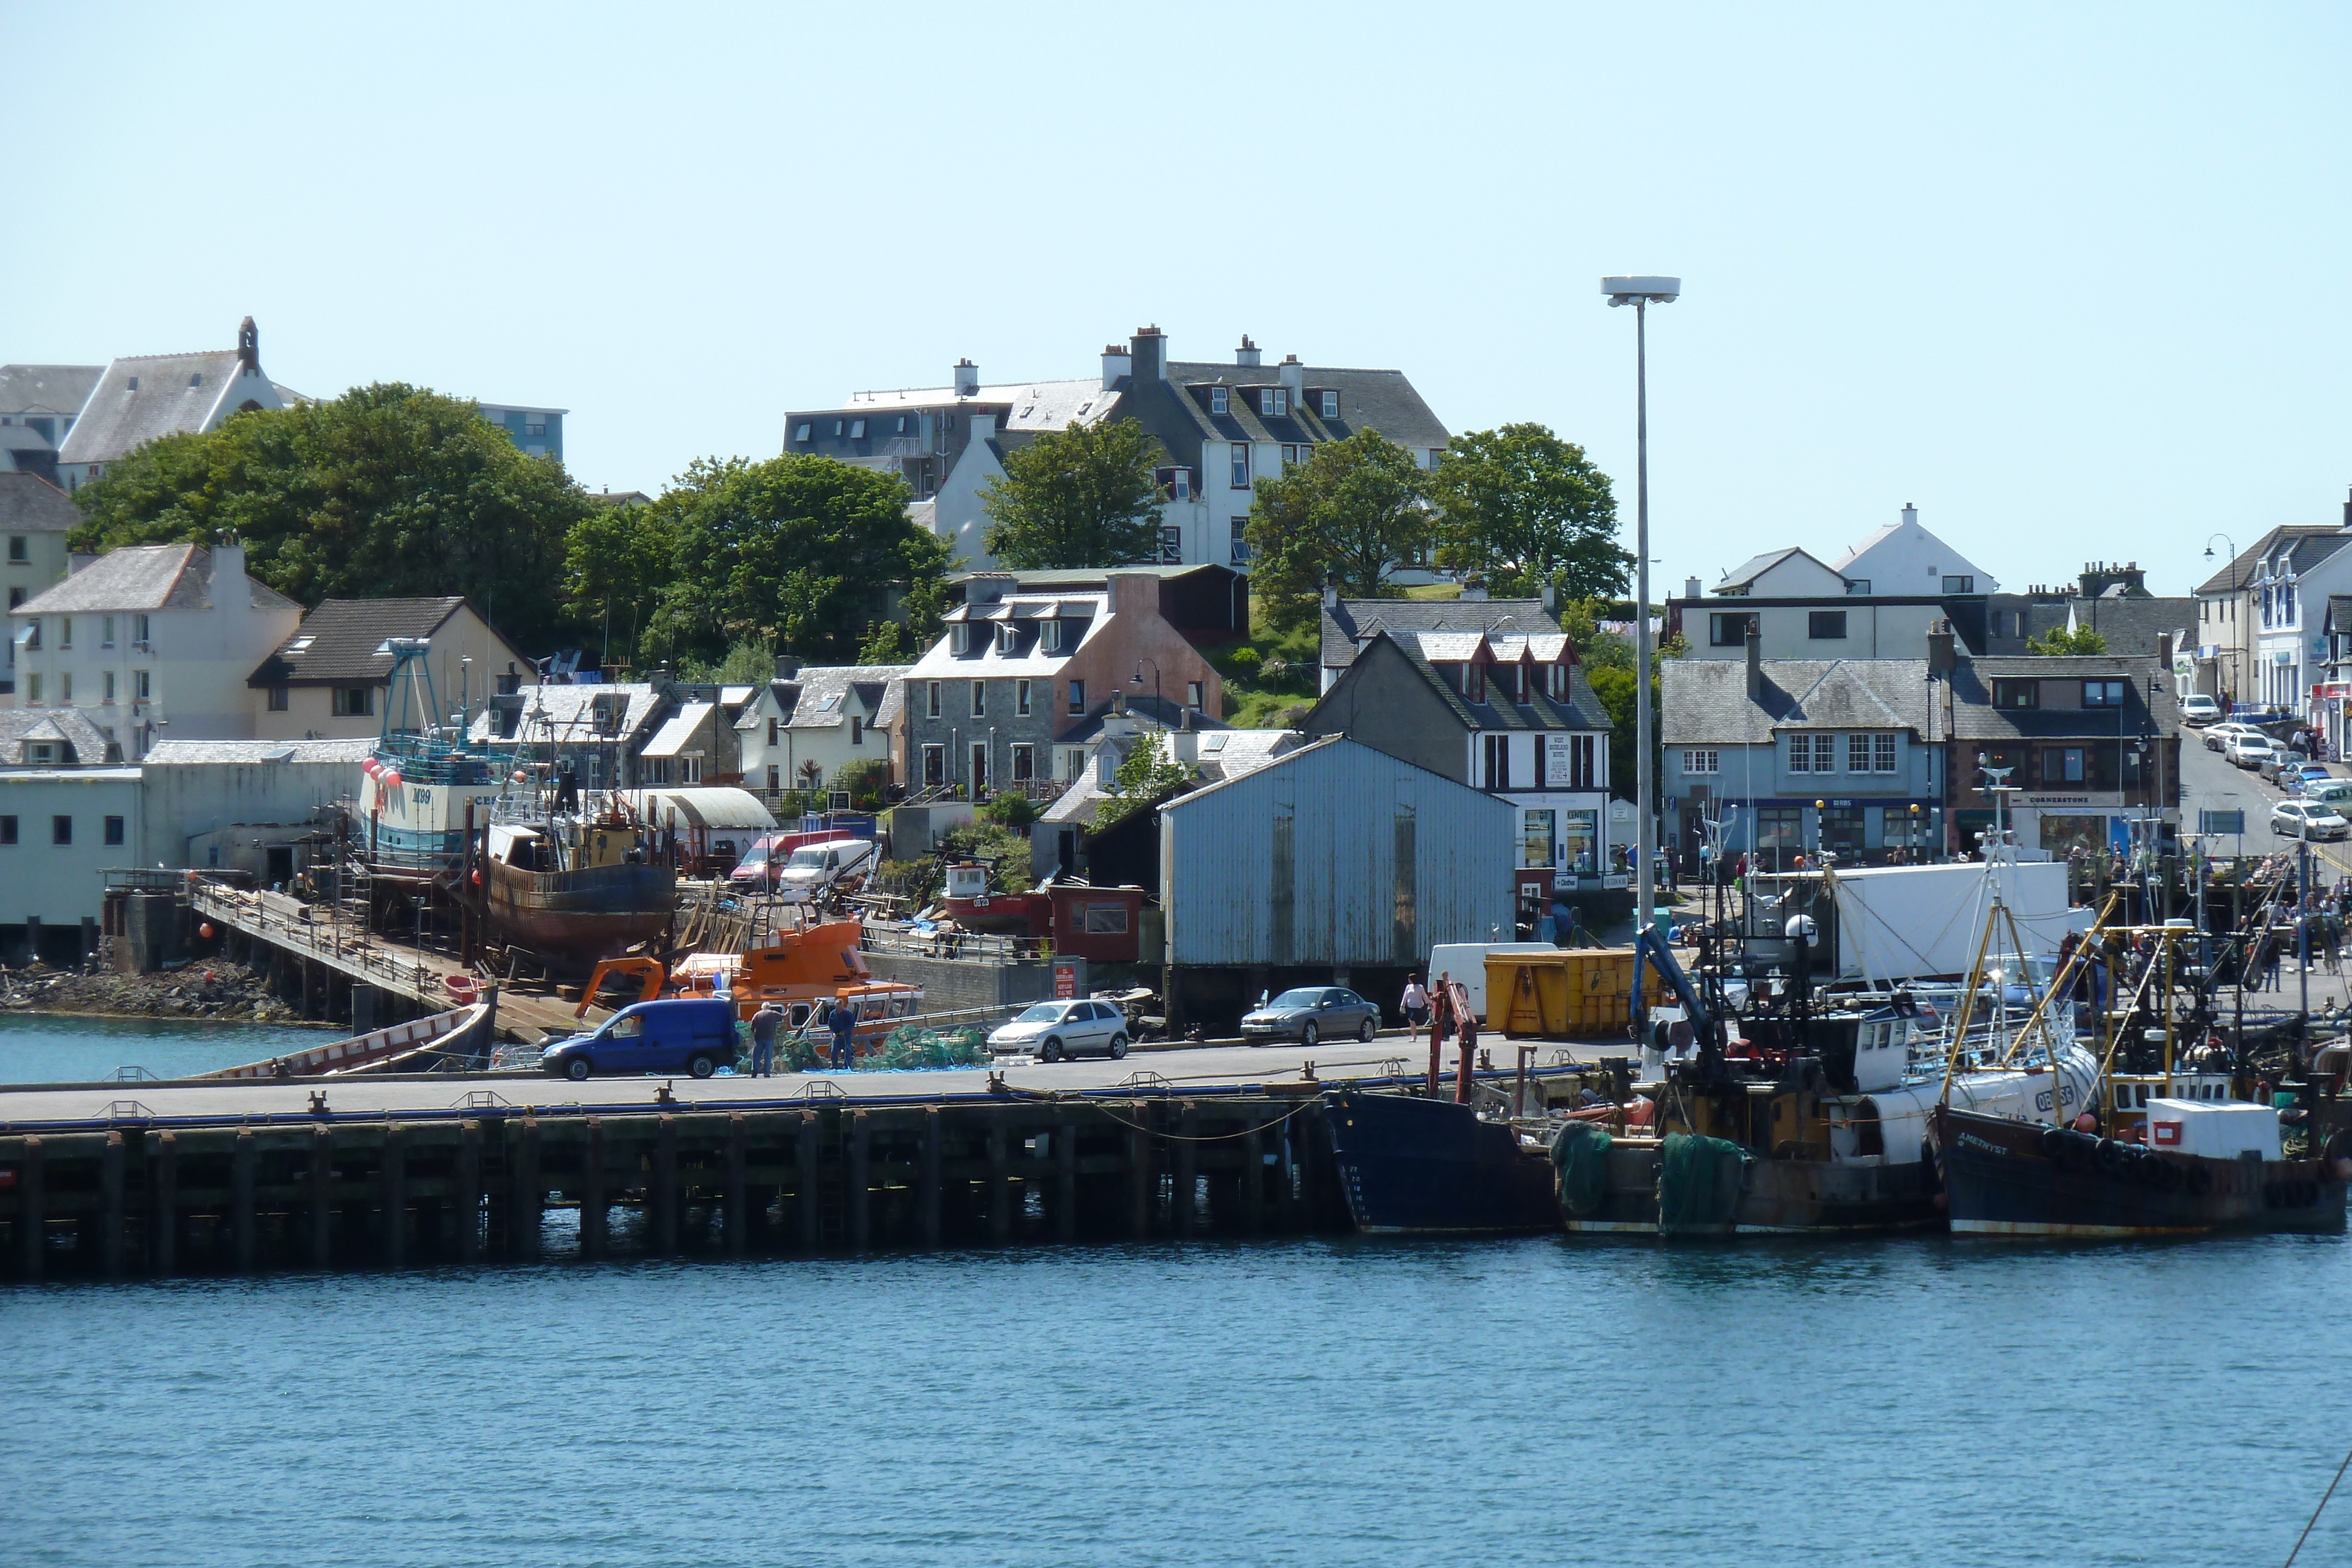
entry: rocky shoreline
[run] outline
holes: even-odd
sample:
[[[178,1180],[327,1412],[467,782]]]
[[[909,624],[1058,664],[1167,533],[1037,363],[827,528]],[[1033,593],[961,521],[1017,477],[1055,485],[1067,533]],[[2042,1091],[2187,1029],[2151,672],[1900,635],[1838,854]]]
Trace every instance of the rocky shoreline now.
[[[243,1022],[306,1023],[295,1008],[270,994],[262,973],[239,964],[215,960],[161,974],[128,975],[110,971],[59,970],[42,964],[0,972],[0,1010],[104,1017],[205,1019]]]

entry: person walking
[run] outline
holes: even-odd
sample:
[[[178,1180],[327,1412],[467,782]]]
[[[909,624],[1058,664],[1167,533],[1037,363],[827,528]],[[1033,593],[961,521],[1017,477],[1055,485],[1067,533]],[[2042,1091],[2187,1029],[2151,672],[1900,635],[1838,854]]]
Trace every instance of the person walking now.
[[[752,1051],[751,1056],[751,1075],[757,1077],[772,1077],[776,1041],[784,1016],[782,1009],[776,1002],[769,1001],[756,1012],[751,1021]]]
[[[1409,1027],[1417,1030],[1426,1023],[1430,1013],[1430,997],[1416,975],[1410,975],[1401,1000],[1401,1006]]]
[[[854,1031],[857,1019],[856,1009],[847,1002],[835,1002],[827,1020],[832,1036],[831,1067],[835,1071],[848,1071],[852,1064]]]

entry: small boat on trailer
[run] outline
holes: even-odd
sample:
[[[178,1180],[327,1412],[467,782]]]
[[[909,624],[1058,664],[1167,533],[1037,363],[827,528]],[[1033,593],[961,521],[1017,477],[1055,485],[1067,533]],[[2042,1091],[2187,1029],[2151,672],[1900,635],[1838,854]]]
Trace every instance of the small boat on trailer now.
[[[472,1066],[487,1060],[494,1033],[495,995],[481,1001],[307,1050],[197,1075],[202,1079],[259,1080],[318,1077],[399,1071],[430,1071],[446,1065]]]

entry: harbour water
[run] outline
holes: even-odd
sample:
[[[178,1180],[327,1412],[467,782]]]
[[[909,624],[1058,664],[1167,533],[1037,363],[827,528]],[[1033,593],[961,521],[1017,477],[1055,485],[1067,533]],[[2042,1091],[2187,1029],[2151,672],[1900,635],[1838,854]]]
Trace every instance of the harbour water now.
[[[2280,1237],[2166,1245],[2050,1247],[1915,1240],[1675,1248],[1532,1239],[1467,1245],[1328,1240],[755,1262],[582,1266],[42,1287],[0,1292],[0,1538],[16,1564],[499,1564],[1571,1563],[2231,1564],[2282,1562],[2343,1453],[2352,1385],[2336,1326],[2352,1274],[2347,1239]],[[2352,1561],[2352,1509],[2340,1498],[2304,1551],[2305,1563]]]
[[[135,1065],[163,1078],[184,1076],[270,1057],[285,1051],[315,1046],[337,1032],[310,1026],[262,1026],[184,1020],[74,1017],[12,1012],[0,1015],[0,1083],[90,1082],[109,1078],[121,1067]]]

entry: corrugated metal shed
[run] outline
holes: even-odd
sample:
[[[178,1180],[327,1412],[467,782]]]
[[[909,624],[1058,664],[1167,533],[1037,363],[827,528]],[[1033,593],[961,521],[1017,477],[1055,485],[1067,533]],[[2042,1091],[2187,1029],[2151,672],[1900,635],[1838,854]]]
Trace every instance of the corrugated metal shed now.
[[[769,831],[778,826],[772,815],[757,796],[739,788],[708,786],[671,789],[647,789],[628,796],[631,804],[647,821],[667,827],[674,809],[682,826],[723,829]]]
[[[1434,944],[1508,938],[1514,919],[1511,804],[1342,737],[1300,749],[1253,772],[1166,803],[1160,809],[1162,888],[1170,962],[1178,966],[1418,966]]]

